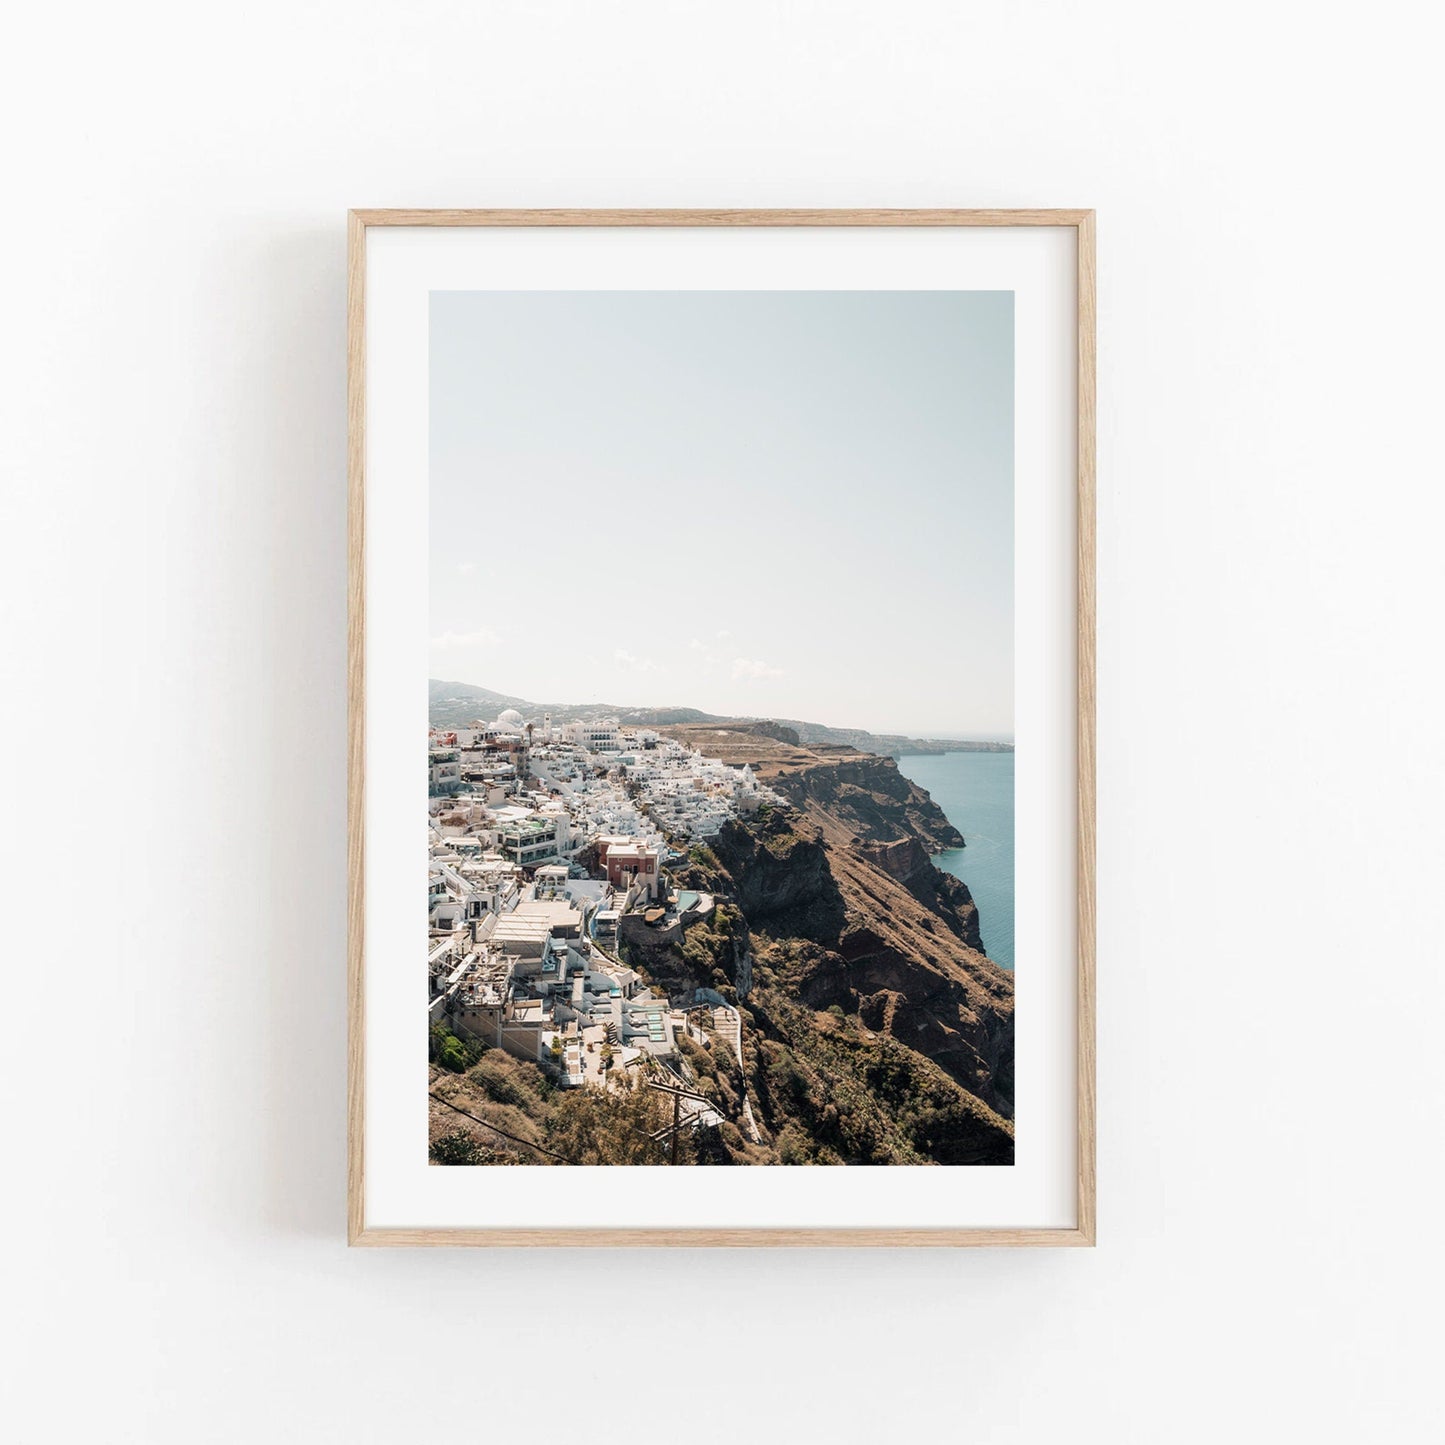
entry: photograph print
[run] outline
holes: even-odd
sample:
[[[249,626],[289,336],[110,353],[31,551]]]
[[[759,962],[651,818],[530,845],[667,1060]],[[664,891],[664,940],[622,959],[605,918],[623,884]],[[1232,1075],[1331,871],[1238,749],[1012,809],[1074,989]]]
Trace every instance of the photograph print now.
[[[429,315],[429,726],[426,775],[427,989],[428,1158],[433,1166],[684,1165],[1012,1166],[1014,1157],[1014,297],[1011,291],[432,291]]]

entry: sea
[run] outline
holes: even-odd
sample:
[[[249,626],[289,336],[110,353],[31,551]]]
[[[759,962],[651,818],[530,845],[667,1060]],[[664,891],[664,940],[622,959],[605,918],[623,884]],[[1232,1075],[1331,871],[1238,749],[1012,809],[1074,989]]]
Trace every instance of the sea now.
[[[966,847],[935,854],[934,864],[966,882],[978,908],[982,941],[988,957],[1009,970],[1014,969],[1014,753],[955,752],[936,755],[906,755],[898,761],[899,771],[928,792],[965,839]]]

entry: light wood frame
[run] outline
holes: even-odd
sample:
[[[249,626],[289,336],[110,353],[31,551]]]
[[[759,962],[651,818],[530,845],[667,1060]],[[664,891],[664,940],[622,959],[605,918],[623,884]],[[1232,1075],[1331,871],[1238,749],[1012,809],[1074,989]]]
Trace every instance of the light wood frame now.
[[[1093,1246],[1096,1236],[1095,1111],[1096,1106],[1095,909],[1095,215],[1084,209],[636,210],[367,209],[350,211],[348,234],[348,603],[348,1243],[365,1246],[834,1247]],[[947,1228],[463,1229],[366,1228],[364,1206],[364,865],[363,804],[365,777],[364,651],[365,619],[365,292],[367,231],[380,227],[699,227],[704,226],[913,227],[1062,227],[1076,231],[1077,280],[1077,1226],[1072,1229]]]

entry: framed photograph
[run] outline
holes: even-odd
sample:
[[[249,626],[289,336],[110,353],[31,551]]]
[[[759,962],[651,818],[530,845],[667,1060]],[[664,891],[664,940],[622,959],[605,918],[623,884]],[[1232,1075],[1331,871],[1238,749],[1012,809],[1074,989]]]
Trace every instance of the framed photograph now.
[[[358,1245],[1086,1245],[1094,1243],[1094,225],[1092,211],[377,211],[353,211],[349,231],[349,1240]]]

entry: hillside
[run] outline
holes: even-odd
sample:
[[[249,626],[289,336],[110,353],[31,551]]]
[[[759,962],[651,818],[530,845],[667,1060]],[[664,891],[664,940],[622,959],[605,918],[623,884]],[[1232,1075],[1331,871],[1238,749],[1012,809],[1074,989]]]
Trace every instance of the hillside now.
[[[798,809],[789,820],[771,819],[753,829],[725,828],[713,848],[724,868],[737,877],[737,901],[755,931],[818,946],[791,949],[785,986],[816,1008],[835,1003],[940,1064],[965,1087],[1005,1114],[1012,1115],[1013,977],[981,952],[977,909],[964,882],[933,867],[929,854],[963,841],[927,794],[902,775],[891,760],[853,751],[808,749],[752,734],[713,729],[707,750],[732,762],[747,762]],[[668,729],[673,736],[696,736],[697,728]],[[792,840],[785,849],[777,840],[782,830]]]
[[[608,717],[628,725],[639,726],[708,721],[712,716],[693,708],[642,708],[605,704],[539,703],[463,683],[429,680],[429,717],[431,726],[449,728],[465,726],[479,719],[490,720],[508,708],[515,709],[532,720],[550,714],[554,722],[562,723]]]
[[[477,720],[493,718],[510,707],[533,719],[549,713],[555,722],[563,723],[609,717],[626,725],[664,727],[688,724],[729,724],[747,726],[765,723],[788,728],[804,746],[844,747],[894,758],[910,754],[931,754],[955,751],[1013,751],[1013,744],[984,740],[908,738],[902,735],[886,735],[801,721],[727,718],[687,707],[632,707],[614,704],[539,703],[465,683],[432,679],[429,683],[429,725],[440,728],[464,727]]]
[[[691,1002],[697,987],[711,988],[738,1007],[743,1027],[740,1065],[728,1040],[714,1037],[711,1049],[684,1042],[688,1061],[730,1122],[688,1137],[686,1163],[1009,1164],[1013,1159],[1013,978],[980,952],[977,910],[964,884],[933,869],[928,852],[961,842],[937,806],[887,759],[857,750],[805,747],[776,725],[692,726],[667,728],[728,761],[749,763],[790,802],[751,821],[728,823],[709,846],[694,846],[676,874],[678,884],[713,892],[719,905],[677,941],[653,943],[644,929],[622,941],[625,960],[677,1001]],[[433,1140],[466,1153],[466,1109],[526,1143],[516,1146],[487,1134],[488,1163],[659,1162],[643,1136],[663,1118],[657,1096],[554,1091],[537,1068],[488,1051],[456,1072],[434,1075]],[[734,1123],[746,1098],[759,1135],[752,1141]]]

